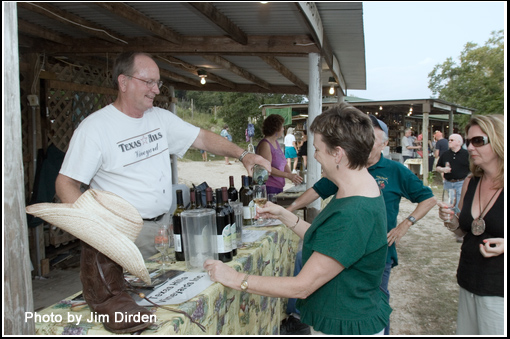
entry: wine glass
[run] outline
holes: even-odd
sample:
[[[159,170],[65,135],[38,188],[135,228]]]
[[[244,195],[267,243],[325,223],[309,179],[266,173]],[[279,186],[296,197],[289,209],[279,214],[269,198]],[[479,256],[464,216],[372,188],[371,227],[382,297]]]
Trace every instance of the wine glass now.
[[[156,249],[160,252],[161,256],[161,270],[165,270],[167,267],[169,249],[171,244],[170,233],[167,225],[160,227],[156,232],[154,239],[154,244]]]
[[[457,200],[457,193],[456,189],[450,188],[451,189],[447,189],[443,190],[443,197],[442,201],[446,204],[448,205],[448,209],[451,210],[455,211],[456,210]],[[457,228],[452,224],[453,215],[449,215],[448,220],[445,221],[447,228]]]
[[[253,188],[253,200],[255,204],[259,207],[263,207],[266,204],[267,200],[267,194],[266,185],[254,185]],[[256,223],[256,225],[260,226],[264,224],[264,219],[259,217]]]

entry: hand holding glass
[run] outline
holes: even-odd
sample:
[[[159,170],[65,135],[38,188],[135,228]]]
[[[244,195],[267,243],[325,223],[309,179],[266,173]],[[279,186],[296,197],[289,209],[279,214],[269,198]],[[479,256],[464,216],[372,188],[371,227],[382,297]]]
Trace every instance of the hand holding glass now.
[[[267,200],[267,193],[266,186],[264,185],[254,185],[253,188],[253,199],[255,203],[258,207],[262,207],[266,204]],[[264,223],[264,219],[259,217],[257,222],[256,224],[260,226]]]
[[[448,205],[448,209],[451,210],[455,211],[455,209],[457,202],[457,193],[455,189],[446,189],[443,193],[443,202]],[[450,229],[453,228],[457,228],[453,225],[452,218],[453,220],[453,215],[449,215],[447,220],[445,222],[446,226]]]

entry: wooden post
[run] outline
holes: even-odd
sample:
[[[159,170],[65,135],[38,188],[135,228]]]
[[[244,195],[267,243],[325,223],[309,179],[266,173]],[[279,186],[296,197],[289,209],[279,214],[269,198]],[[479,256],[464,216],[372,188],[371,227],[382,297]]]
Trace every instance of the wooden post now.
[[[28,231],[25,208],[24,179],[22,150],[19,71],[17,7],[16,2],[7,2],[4,6],[4,49],[3,53],[5,70],[4,75],[4,145],[5,149],[4,168],[4,279],[4,334],[11,335],[35,335],[35,328],[33,320],[25,320],[26,313],[34,310],[28,239]]]

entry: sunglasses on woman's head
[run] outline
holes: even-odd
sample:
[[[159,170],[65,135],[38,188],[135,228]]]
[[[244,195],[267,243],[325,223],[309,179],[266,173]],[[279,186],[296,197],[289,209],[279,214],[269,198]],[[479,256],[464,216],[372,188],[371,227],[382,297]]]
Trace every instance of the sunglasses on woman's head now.
[[[474,147],[480,147],[489,143],[490,142],[487,136],[477,136],[470,139],[466,139],[466,145],[468,148],[470,144],[473,144]]]

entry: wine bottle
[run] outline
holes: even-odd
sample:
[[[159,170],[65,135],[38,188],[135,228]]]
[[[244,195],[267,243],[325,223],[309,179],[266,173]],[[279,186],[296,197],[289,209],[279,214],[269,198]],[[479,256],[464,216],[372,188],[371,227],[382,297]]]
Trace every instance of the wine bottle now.
[[[252,203],[253,197],[253,192],[249,186],[249,177],[244,175],[243,180],[243,186],[240,192],[240,198],[243,205],[243,226],[249,226],[253,225],[253,201]]]
[[[235,177],[231,176],[229,178],[229,183],[230,185],[228,191],[228,201],[230,202],[239,200],[238,199],[238,192],[234,184],[234,178]]]
[[[181,212],[184,211],[183,194],[182,190],[176,190],[176,202],[177,207],[172,216],[173,226],[174,239],[175,255],[177,261],[185,261],[184,248],[182,238]]]
[[[237,236],[234,210],[230,205],[228,201],[228,192],[227,187],[222,187],[222,197],[223,197],[225,213],[228,213],[229,217],[230,225],[230,240],[232,252],[232,255],[235,256],[237,255]]]
[[[223,201],[222,190],[220,189],[216,189],[216,215],[217,237],[217,245],[218,259],[224,262],[228,262],[232,260],[232,253],[230,235],[230,217],[228,213],[229,212],[225,213]]]
[[[208,187],[206,189],[206,203],[205,208],[214,209],[215,209],[215,206],[213,202],[213,193],[212,188]]]
[[[196,197],[195,190],[194,188],[190,188],[190,203],[187,209],[189,210],[196,209]]]
[[[202,204],[202,191],[200,190],[196,190],[195,193],[196,198],[195,201],[196,205],[196,209],[204,208],[204,206]]]
[[[245,178],[247,176],[243,175],[241,177],[241,188],[239,190],[239,199],[241,199],[241,195],[242,195],[245,188],[244,184]]]

